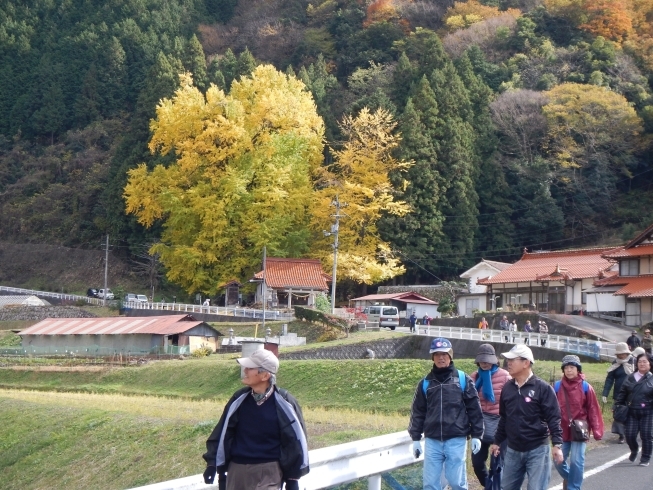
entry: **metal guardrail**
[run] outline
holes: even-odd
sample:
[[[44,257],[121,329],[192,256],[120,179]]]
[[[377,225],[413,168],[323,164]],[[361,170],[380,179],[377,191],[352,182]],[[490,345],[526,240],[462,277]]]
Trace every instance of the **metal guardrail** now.
[[[68,301],[77,301],[82,300],[88,303],[101,306],[103,303],[103,299],[91,298],[86,296],[70,294],[58,293],[11,287],[0,286],[0,291],[4,291],[24,295],[33,295],[41,297],[48,297]]]
[[[500,330],[439,326],[429,326],[417,325],[417,334],[429,336],[492,342],[499,342],[511,344],[524,343],[528,345],[548,348],[592,357],[598,360],[611,360],[615,358],[615,349],[616,343],[599,341],[581,338],[531,332],[516,332]]]
[[[382,473],[423,461],[423,454],[419,459],[415,459],[411,451],[411,439],[406,431],[394,433],[309,451],[310,473],[299,480],[299,490],[319,490],[368,478],[368,490],[380,490]],[[217,489],[218,485],[206,485],[201,474],[135,488],[131,490],[178,490]]]
[[[234,307],[206,306],[202,305],[178,303],[148,302],[149,303],[131,301],[123,303],[124,308],[139,310],[156,310],[175,311],[183,313],[200,313],[260,319],[263,319],[263,310],[257,309]],[[265,310],[265,319],[270,320],[292,320],[294,317],[294,313],[275,310]]]

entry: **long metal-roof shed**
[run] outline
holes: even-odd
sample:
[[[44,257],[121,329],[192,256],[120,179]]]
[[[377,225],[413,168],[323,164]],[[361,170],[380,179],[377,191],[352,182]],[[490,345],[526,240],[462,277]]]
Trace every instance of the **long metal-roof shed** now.
[[[67,318],[48,318],[20,332],[23,348],[37,351],[69,349],[80,350],[105,349],[117,351],[130,351],[149,352],[157,350],[168,351],[170,347],[188,346],[190,337],[204,338],[207,342],[223,335],[205,322],[196,320],[191,314],[148,317]]]

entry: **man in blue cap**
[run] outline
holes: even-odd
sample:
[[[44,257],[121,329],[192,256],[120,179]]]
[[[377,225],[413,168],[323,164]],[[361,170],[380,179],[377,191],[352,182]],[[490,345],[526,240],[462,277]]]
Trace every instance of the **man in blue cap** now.
[[[443,466],[446,479],[453,490],[467,490],[466,458],[467,438],[471,435],[472,452],[476,453],[480,449],[484,428],[482,412],[477,391],[471,378],[454,366],[452,343],[446,338],[436,338],[431,342],[430,353],[434,368],[418,384],[413,401],[408,431],[413,441],[413,452],[416,458],[422,453],[420,442],[423,433],[425,438],[423,477],[423,489],[428,490],[442,490],[441,477]]]

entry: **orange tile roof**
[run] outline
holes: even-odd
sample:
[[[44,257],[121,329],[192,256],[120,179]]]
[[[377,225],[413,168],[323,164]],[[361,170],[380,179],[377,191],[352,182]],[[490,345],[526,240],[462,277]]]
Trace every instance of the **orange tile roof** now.
[[[153,334],[170,335],[183,333],[205,322],[196,320],[190,315],[167,315],[163,316],[139,317],[77,318],[48,318],[20,332],[19,335],[106,335],[129,334]]]
[[[653,297],[653,275],[642,275],[640,276],[614,276],[595,281],[595,285],[598,286],[617,285],[622,287],[612,294],[617,295],[624,295],[631,298]]]
[[[316,259],[267,258],[265,276],[267,286],[274,288],[293,288],[312,289],[328,291],[328,286],[327,282],[331,280],[331,276],[323,272],[320,261]],[[253,276],[257,279],[263,279],[263,270]]]
[[[564,250],[560,251],[524,253],[521,259],[491,278],[479,279],[478,283],[483,285],[523,282],[531,282],[599,277],[599,271],[610,268],[614,263],[602,256],[606,251],[613,250],[615,247],[603,247],[601,248]]]
[[[620,248],[614,249],[604,254],[604,257],[612,259],[626,258],[633,257],[648,256],[653,255],[653,244],[644,244],[642,245],[637,245],[631,248]]]

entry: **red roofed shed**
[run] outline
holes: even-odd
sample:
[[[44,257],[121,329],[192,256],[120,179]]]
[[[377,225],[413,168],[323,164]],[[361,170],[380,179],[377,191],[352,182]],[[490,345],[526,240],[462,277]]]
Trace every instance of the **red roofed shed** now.
[[[328,292],[331,276],[323,271],[320,261],[316,259],[288,258],[275,258],[271,257],[266,259],[266,269],[255,274],[254,279],[262,282],[265,278],[268,305],[273,307],[279,306],[306,305],[311,306],[315,304],[315,299],[318,294]],[[262,284],[258,286],[256,296],[256,302],[262,302]]]

